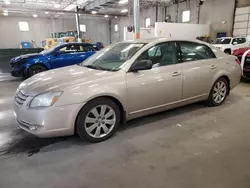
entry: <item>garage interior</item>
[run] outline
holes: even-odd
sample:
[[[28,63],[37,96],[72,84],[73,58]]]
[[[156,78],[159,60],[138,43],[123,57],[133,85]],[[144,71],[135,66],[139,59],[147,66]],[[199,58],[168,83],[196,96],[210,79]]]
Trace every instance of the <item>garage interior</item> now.
[[[100,187],[104,188],[129,187],[145,188],[150,187],[163,188],[167,187],[188,188],[200,187],[205,188],[250,188],[250,159],[250,118],[248,114],[250,110],[250,82],[244,79],[232,91],[223,105],[213,108],[207,107],[202,103],[197,103],[129,121],[120,127],[116,134],[109,139],[99,143],[90,143],[83,141],[78,136],[70,136],[51,138],[39,138],[20,129],[13,111],[13,102],[17,88],[25,79],[11,76],[9,63],[11,59],[20,55],[40,52],[45,48],[51,47],[53,38],[58,34],[64,37],[74,37],[76,41],[81,40],[93,44],[102,43],[104,47],[122,41],[138,38],[138,32],[141,38],[164,37],[203,37],[210,43],[220,37],[231,37],[244,36],[250,43],[250,0],[244,0],[100,0],[0,0],[0,130],[0,188],[40,188],[44,187],[49,188],[92,188]],[[74,36],[67,36],[73,32]]]

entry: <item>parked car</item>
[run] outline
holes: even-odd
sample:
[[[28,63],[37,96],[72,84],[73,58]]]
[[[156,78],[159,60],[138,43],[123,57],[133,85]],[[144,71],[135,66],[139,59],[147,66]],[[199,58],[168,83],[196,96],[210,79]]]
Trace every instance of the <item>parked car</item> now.
[[[242,74],[243,78],[250,80],[250,47],[246,47],[248,48],[242,48],[238,49],[233,52],[233,55],[237,56],[240,62],[241,62]]]
[[[199,41],[185,41],[161,39],[147,39],[128,42],[122,42],[106,48],[96,53],[81,64],[53,70],[38,74],[21,83],[17,90],[14,100],[15,104],[14,108],[17,119],[21,128],[31,133],[40,137],[49,137],[71,135],[76,133],[83,139],[93,142],[97,142],[105,140],[115,133],[120,124],[128,120],[189,104],[200,101],[204,101],[211,106],[217,106],[222,104],[232,89],[239,83],[241,76],[241,69],[237,57],[228,55],[210,46],[206,43]]]
[[[93,43],[93,47],[96,49],[94,50],[100,50],[104,48],[104,46],[102,42],[98,42],[94,44]]]
[[[11,71],[11,75],[17,77],[30,77],[38,73],[48,70],[62,67],[76,64],[80,63],[95,53],[95,50],[91,44],[87,43],[68,43],[61,45],[48,49],[36,54],[28,54],[17,57],[10,60],[10,65],[12,69]]]
[[[249,47],[249,43],[247,39],[244,37],[222,37],[224,38],[219,38],[215,40],[213,46],[228,54],[232,54],[234,50],[239,49],[237,48]]]

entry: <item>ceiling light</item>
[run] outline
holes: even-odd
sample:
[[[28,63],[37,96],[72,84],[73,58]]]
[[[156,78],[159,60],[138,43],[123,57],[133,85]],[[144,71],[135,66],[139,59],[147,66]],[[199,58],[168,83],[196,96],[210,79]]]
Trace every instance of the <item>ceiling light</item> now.
[[[8,16],[8,13],[4,12],[3,14],[4,16]]]
[[[93,11],[90,13],[94,14],[97,14],[97,11]]]
[[[103,17],[107,18],[110,16],[106,15]]]
[[[35,18],[37,18],[39,16],[36,14],[31,15]]]
[[[5,0],[4,3],[9,5],[10,4],[11,4],[10,0]]]
[[[119,17],[115,16],[115,20],[116,19]]]
[[[3,10],[4,13],[8,13],[8,10]]]
[[[54,8],[60,8],[60,4],[54,4]]]
[[[121,13],[125,13],[128,12],[128,9],[125,9],[121,10]]]
[[[124,4],[128,3],[128,0],[120,0],[119,3],[120,4]]]
[[[76,9],[76,5],[75,4],[71,4],[65,8],[63,9],[66,11],[70,11],[74,9]]]
[[[44,13],[48,15],[49,13],[50,12],[46,12]]]

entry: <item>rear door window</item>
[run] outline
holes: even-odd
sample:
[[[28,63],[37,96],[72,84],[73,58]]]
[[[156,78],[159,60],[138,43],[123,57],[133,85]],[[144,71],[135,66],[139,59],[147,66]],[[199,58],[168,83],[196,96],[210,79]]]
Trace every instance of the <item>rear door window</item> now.
[[[179,42],[181,54],[181,61],[184,62],[195,61],[207,59],[215,58],[215,56],[212,50],[207,45],[193,42],[189,42],[183,41],[181,42]]]

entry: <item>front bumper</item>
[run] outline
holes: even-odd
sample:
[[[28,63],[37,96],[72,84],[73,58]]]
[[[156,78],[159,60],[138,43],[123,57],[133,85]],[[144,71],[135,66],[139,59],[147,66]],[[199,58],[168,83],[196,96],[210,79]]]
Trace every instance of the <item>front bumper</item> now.
[[[12,67],[12,68],[10,72],[12,76],[17,77],[25,77],[25,73],[24,68],[20,67]]]
[[[29,103],[26,103],[21,106],[15,104],[14,109],[17,120],[20,127],[21,128],[26,131],[39,137],[52,137],[72,135],[74,134],[75,122],[77,115],[83,104],[75,104],[63,106],[54,106],[43,108],[30,108],[26,105]]]

